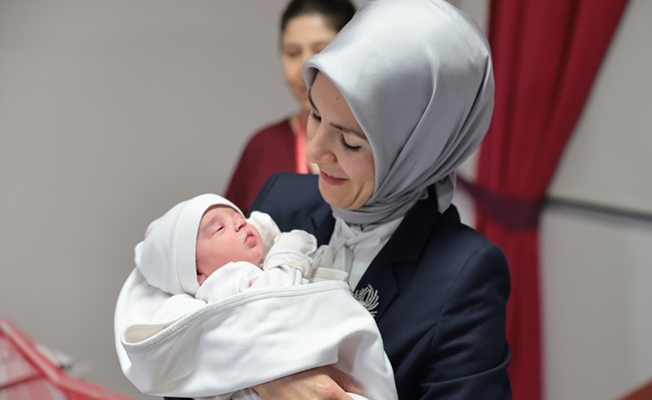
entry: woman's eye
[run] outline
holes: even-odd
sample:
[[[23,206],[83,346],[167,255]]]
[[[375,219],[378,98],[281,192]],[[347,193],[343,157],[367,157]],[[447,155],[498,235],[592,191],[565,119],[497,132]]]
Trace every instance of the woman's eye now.
[[[318,115],[313,111],[311,111],[310,116],[312,119],[318,122],[321,122],[321,117]]]
[[[301,52],[299,51],[287,51],[284,53],[285,57],[292,58],[297,58],[301,56]]]
[[[341,135],[340,138],[341,143],[343,147],[347,150],[354,151],[359,151],[362,146],[359,145],[357,146],[350,145],[350,144],[346,142],[344,135]]]

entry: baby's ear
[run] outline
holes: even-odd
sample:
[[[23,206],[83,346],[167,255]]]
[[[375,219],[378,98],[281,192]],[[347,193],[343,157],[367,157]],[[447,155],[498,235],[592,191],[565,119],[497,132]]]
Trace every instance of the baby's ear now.
[[[206,275],[205,275],[198,269],[196,270],[197,276],[197,278],[199,285],[202,285],[206,279]]]

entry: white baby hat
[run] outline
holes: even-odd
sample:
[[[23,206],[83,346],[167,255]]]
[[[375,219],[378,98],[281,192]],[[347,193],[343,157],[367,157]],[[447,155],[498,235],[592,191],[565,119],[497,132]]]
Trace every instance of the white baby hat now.
[[[242,214],[238,207],[228,200],[215,194],[204,194],[177,204],[162,216],[151,223],[146,230],[145,239],[135,247],[135,262],[137,267],[151,285],[173,295],[186,293],[194,296],[199,288],[196,271],[196,245],[199,226],[202,217],[208,208],[215,205],[223,205],[231,207]]]

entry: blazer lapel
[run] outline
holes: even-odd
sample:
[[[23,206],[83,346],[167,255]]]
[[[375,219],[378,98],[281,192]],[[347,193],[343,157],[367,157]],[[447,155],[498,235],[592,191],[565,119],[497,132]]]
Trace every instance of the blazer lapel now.
[[[356,287],[354,294],[359,301],[362,294],[369,296],[369,291],[377,294],[378,305],[373,310],[376,319],[380,318],[396,297],[410,280],[415,272],[431,233],[435,226],[438,219],[441,215],[438,211],[436,194],[431,190],[427,199],[418,202],[407,214],[388,242],[379,253],[366,271]]]

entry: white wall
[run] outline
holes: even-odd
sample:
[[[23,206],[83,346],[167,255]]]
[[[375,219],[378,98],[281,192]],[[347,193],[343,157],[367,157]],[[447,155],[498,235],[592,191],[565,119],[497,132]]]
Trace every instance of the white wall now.
[[[133,247],[142,237],[148,223],[178,201],[206,191],[221,192],[246,138],[257,128],[294,110],[295,106],[282,81],[277,54],[277,19],[286,0],[190,1],[156,0],[119,0],[90,2],[85,0],[0,0],[0,287],[0,316],[12,321],[36,339],[73,356],[87,379],[143,400],[120,373],[113,347],[112,314],[118,291],[133,266]],[[546,209],[542,226],[545,346],[548,400],[583,399],[611,399],[652,376],[651,327],[648,306],[652,302],[650,270],[652,227],[644,222],[617,220],[557,207]],[[650,116],[621,104],[608,111],[586,113],[587,118],[615,118],[621,121],[617,134],[642,133],[638,127],[649,126]],[[602,97],[637,72],[636,86],[650,88],[651,79],[632,67],[621,74],[617,69],[599,78],[611,80],[598,94]],[[647,0],[631,0],[627,27],[652,15]],[[481,21],[487,6],[475,1],[456,1]],[[620,39],[621,46],[635,46],[636,36]],[[568,186],[583,178],[562,170],[557,176],[573,176]],[[624,160],[629,154],[608,154]],[[636,25],[634,32],[650,28]],[[471,215],[467,200],[464,213]],[[582,121],[592,127],[601,123]]]
[[[113,309],[120,287],[133,267],[133,247],[143,236],[148,223],[178,201],[206,192],[221,192],[246,138],[257,128],[294,111],[295,105],[283,83],[277,54],[278,20],[286,0],[190,1],[156,0],[122,0],[100,1],[72,0],[0,0],[0,266],[0,316],[12,321],[35,338],[74,357],[89,379],[121,392],[141,398],[121,374],[112,342]]]

